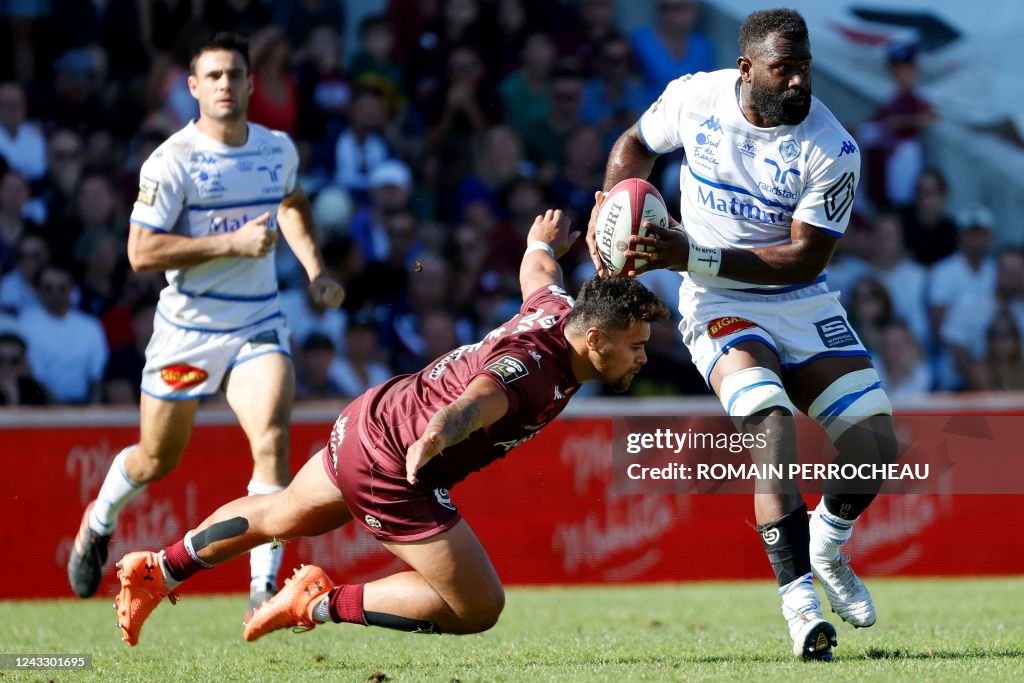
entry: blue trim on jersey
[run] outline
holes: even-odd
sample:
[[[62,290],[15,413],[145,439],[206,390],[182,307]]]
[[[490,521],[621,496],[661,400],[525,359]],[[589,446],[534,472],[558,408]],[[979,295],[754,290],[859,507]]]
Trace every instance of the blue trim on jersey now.
[[[749,391],[760,386],[771,385],[778,386],[779,388],[785,390],[781,383],[770,380],[766,380],[764,381],[756,382],[741,388],[732,396],[726,408],[727,414],[732,416],[732,409],[737,399],[744,394]]]
[[[790,364],[783,364],[783,369],[788,370],[799,369],[817,360],[828,357],[870,357],[870,354],[865,350],[856,350],[852,351],[828,351],[817,354],[801,362]]]
[[[817,229],[822,231],[831,236],[837,238],[842,238],[845,233],[820,226],[808,223],[808,224]]]
[[[762,336],[753,334],[745,334],[729,341],[720,349],[711,362],[705,374],[705,381],[710,389],[710,377],[719,359],[730,349],[734,346],[744,341],[754,340],[762,343],[770,349],[778,356],[779,352],[775,346]]]
[[[187,210],[192,211],[223,210],[228,209],[279,203],[286,197],[282,195],[258,201],[253,201],[242,203],[221,204],[213,205],[188,205]]]
[[[244,295],[224,294],[213,292],[200,293],[190,292],[177,287],[177,291],[188,298],[207,298],[226,301],[251,302],[263,302],[272,300],[278,296],[277,290],[269,294],[248,296]]]
[[[868,393],[876,389],[881,389],[881,382],[879,381],[859,391],[842,396],[825,409],[818,417],[823,427],[827,427],[858,399]]]
[[[229,371],[239,365],[243,364],[248,361],[267,354],[278,353],[291,359],[293,356],[282,347],[278,345],[276,348],[247,356],[241,359],[237,359],[230,364],[227,369]]]
[[[135,219],[130,219],[130,223],[134,223],[158,233],[167,233],[171,232],[168,229],[152,225]]]
[[[169,324],[179,329],[208,333],[226,334],[249,328],[278,317],[284,317],[283,313],[279,311],[266,317],[240,327],[225,329],[203,328],[180,325],[166,317],[159,309],[155,312]]]
[[[637,131],[643,143],[647,148],[651,152],[655,154],[659,154],[656,150],[655,151],[647,141],[642,131],[641,123],[642,117],[637,121]]]
[[[727,291],[758,294],[771,295],[777,295],[796,291],[825,282],[827,279],[827,274],[823,273],[811,283],[791,285],[779,288],[757,288],[731,289]]]
[[[163,396],[152,392],[140,387],[141,392],[160,400],[176,402],[178,401],[193,400],[198,400],[208,398],[214,396],[217,392],[185,396]]]
[[[791,212],[795,210],[796,205],[786,205],[781,203],[764,197],[739,186],[715,182],[702,177],[696,174],[688,164],[690,175],[703,184],[719,189],[740,193],[754,198],[766,205],[776,207]]]

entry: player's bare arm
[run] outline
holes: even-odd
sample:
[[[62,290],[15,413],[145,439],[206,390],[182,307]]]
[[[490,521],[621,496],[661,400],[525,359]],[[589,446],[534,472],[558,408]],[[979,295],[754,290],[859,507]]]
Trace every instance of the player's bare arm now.
[[[649,270],[663,268],[700,272],[717,265],[716,275],[746,282],[770,285],[800,284],[813,282],[829,263],[839,241],[813,225],[794,220],[791,226],[791,242],[787,244],[749,249],[713,249],[693,244],[688,236],[676,224],[664,229],[647,222],[644,226],[656,236],[638,236],[631,238],[631,249],[625,252],[625,257],[646,258],[648,264],[628,274],[633,277]],[[638,246],[644,247],[647,251],[637,251]],[[690,250],[694,250],[692,263]]]
[[[456,401],[441,409],[432,417],[420,438],[408,447],[406,458],[407,479],[412,485],[417,483],[416,472],[445,448],[459,443],[477,430],[488,426],[505,416],[509,407],[507,397],[494,381],[486,377],[476,377]]]
[[[134,223],[130,225],[128,244],[128,256],[130,264],[135,272],[158,271],[187,268],[218,258],[228,257],[259,258],[266,255],[276,242],[277,232],[268,226],[270,214],[266,212],[244,224],[238,231],[195,238],[156,231]]]
[[[343,287],[326,273],[315,239],[315,226],[309,201],[302,189],[297,187],[294,192],[283,199],[278,210],[278,224],[288,244],[306,272],[310,282],[310,291],[314,300],[321,305],[336,308],[342,303],[345,293]]]
[[[575,243],[579,236],[579,231],[569,232],[569,221],[560,210],[549,210],[536,217],[527,237],[527,250],[521,263],[520,274],[521,292],[524,300],[538,289],[551,285],[563,286],[562,270],[557,262]]]
[[[658,156],[645,145],[635,123],[617,139],[610,153],[606,168],[603,190],[595,193],[595,205],[592,211],[588,225],[586,240],[591,258],[600,276],[606,275],[605,269],[598,253],[596,238],[596,219],[606,192],[622,180],[635,177],[644,178],[648,177]]]

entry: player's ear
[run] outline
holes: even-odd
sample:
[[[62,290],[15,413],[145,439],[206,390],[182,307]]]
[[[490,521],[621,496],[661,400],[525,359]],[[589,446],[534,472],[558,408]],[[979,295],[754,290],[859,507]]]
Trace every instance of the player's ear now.
[[[586,340],[588,349],[596,353],[600,353],[604,345],[604,333],[598,327],[591,327],[587,329],[586,336]]]
[[[191,94],[194,98],[198,99],[197,92],[198,80],[194,74],[190,74],[187,79],[187,83]]]
[[[745,56],[741,55],[737,58],[737,65],[741,75],[741,79],[745,82],[750,82],[750,71],[752,67],[752,63],[750,59]]]

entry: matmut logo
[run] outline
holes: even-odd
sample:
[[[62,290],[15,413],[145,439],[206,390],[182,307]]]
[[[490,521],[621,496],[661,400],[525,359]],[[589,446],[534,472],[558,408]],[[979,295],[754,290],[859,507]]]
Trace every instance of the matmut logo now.
[[[160,376],[163,382],[174,389],[183,389],[195,386],[205,381],[208,377],[208,373],[203,369],[183,364],[166,366],[160,370]]]
[[[740,317],[732,316],[728,316],[712,320],[708,325],[708,334],[711,338],[716,339],[726,336],[745,329],[756,327],[755,323]]]

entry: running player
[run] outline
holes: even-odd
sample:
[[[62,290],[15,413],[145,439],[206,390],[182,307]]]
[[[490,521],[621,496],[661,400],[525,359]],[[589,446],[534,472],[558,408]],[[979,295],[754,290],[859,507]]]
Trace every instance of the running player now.
[[[297,183],[297,152],[287,135],[247,122],[247,108],[252,88],[247,44],[234,34],[219,34],[201,44],[195,52],[188,81],[192,96],[199,101],[200,116],[161,145],[142,166],[139,192],[131,218],[127,255],[134,270],[166,270],[168,285],[161,293],[143,374],[139,441],[117,454],[95,500],[87,506],[67,566],[72,591],[84,599],[97,591],[120,510],[148,484],[165,476],[175,468],[187,444],[200,400],[222,389],[250,442],[254,463],[249,494],[267,494],[279,491],[288,483],[288,428],[294,391],[294,375],[288,350],[288,336],[278,299],[273,247],[281,231],[306,271],[314,301],[337,308],[345,292],[326,274],[314,237],[314,226],[308,201]],[[251,552],[250,610],[274,594],[281,551],[265,544]]]
[[[795,463],[795,434],[791,418],[798,409],[819,421],[831,437],[842,461],[877,462],[895,458],[892,409],[868,355],[826,283],[825,268],[847,226],[860,171],[860,156],[856,144],[827,108],[811,94],[811,52],[805,20],[794,10],[776,9],[751,13],[740,30],[738,68],[683,76],[670,83],[662,95],[615,144],[606,167],[605,190],[628,177],[647,177],[657,156],[682,147],[685,153],[681,171],[681,230],[651,228],[657,237],[634,238],[630,255],[650,260],[633,275],[657,267],[681,271],[680,330],[695,364],[729,413],[748,431],[767,431],[769,448],[751,454],[758,463]],[[779,490],[760,482],[755,490],[755,513],[766,552],[774,570],[795,654],[811,659],[830,659],[836,640],[835,628],[824,619],[812,582],[812,572],[821,581],[833,610],[855,627],[870,627],[877,619],[871,596],[840,553],[857,519],[878,492],[877,482],[856,482],[848,489],[828,488],[810,518],[795,482]],[[587,239],[596,267],[603,273],[593,237],[596,206]]]
[[[593,279],[584,285],[575,304],[564,290],[557,260],[575,241],[559,211],[548,211],[533,222],[519,275],[524,302],[519,314],[479,341],[441,356],[417,374],[399,376],[363,394],[347,406],[336,421],[327,447],[310,459],[285,491],[266,496],[240,498],[222,507],[183,538],[160,552],[131,552],[118,563],[122,589],[115,603],[124,639],[133,646],[149,613],[180,583],[200,571],[222,563],[270,539],[320,535],[353,521],[413,569],[367,584],[334,585],[318,567],[302,566],[280,592],[250,617],[243,635],[249,642],[279,628],[310,628],[327,621],[365,624],[413,632],[475,633],[493,627],[504,605],[504,590],[487,554],[453,503],[450,491],[454,485],[534,436],[563,410],[582,382],[599,379],[625,391],[645,361],[651,322],[668,318],[668,308],[635,279]]]

